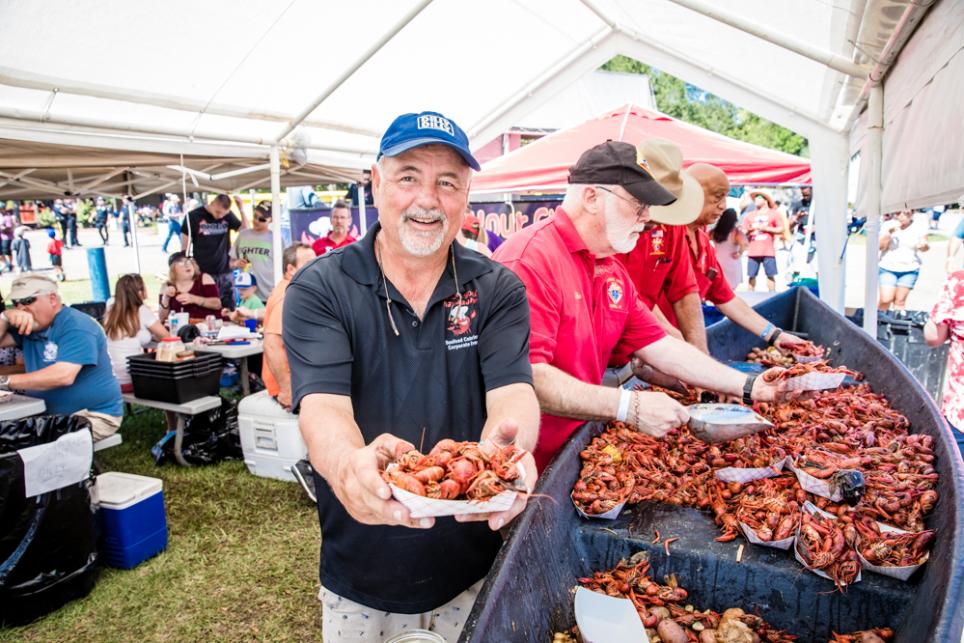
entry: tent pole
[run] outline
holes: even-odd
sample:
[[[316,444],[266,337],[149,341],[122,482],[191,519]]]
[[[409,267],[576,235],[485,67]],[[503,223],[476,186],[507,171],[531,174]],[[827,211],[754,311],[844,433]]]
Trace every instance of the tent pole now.
[[[868,77],[870,70],[868,66],[858,64],[843,56],[828,51],[774,30],[772,26],[766,26],[728,12],[705,0],[669,0],[700,14],[788,50],[852,77],[864,79]]]
[[[280,154],[278,146],[274,145],[270,150],[270,174],[272,221],[272,253],[273,267],[276,283],[280,281],[283,275],[282,259],[283,245],[281,230],[280,178]]]
[[[128,211],[126,215],[128,219],[128,224],[130,228],[132,236],[132,241],[135,254],[136,266],[136,272],[140,274],[142,272],[141,267],[141,260],[139,252],[139,244],[137,230],[137,222],[135,202],[131,200],[128,205]]]
[[[866,236],[864,312],[863,328],[872,337],[876,337],[877,327],[879,240],[880,229],[882,173],[883,105],[883,85],[877,84],[869,88],[868,115],[868,124],[864,162],[868,164],[866,194],[867,219],[865,224]]]
[[[368,48],[356,61],[347,68],[317,97],[295,117],[289,121],[274,139],[274,144],[278,143],[293,131],[322,103],[401,31],[433,1],[431,0],[422,0],[399,20],[397,24]]]
[[[356,184],[358,189],[359,209],[359,220],[361,235],[364,236],[367,234],[367,223],[366,200],[366,187],[357,182]]]
[[[847,193],[849,164],[848,141],[845,134],[827,134],[822,132],[811,138],[811,152],[814,193],[811,207],[812,219],[818,240],[817,260],[820,298],[838,312],[843,312],[846,263],[841,257],[847,232],[845,217],[847,210]]]

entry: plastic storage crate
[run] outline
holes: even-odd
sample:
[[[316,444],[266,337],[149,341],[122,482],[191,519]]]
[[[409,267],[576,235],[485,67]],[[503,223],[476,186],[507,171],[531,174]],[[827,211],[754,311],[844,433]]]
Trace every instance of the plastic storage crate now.
[[[103,562],[113,567],[124,569],[130,569],[163,551],[167,545],[167,529],[162,484],[160,479],[118,472],[108,472],[97,476],[97,492],[100,504],[101,548]]]
[[[222,357],[216,353],[203,353],[196,355],[193,359],[178,363],[158,362],[153,355],[136,355],[128,358],[128,368],[131,376],[135,397],[179,404],[219,393],[222,365]]]

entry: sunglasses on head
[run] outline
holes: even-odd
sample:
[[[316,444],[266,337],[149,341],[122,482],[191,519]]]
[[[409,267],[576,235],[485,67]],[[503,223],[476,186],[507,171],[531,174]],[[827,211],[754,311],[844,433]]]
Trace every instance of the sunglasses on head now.
[[[32,304],[37,300],[37,296],[29,296],[24,298],[16,299],[12,299],[11,301],[14,306],[22,305],[23,306],[28,306]]]

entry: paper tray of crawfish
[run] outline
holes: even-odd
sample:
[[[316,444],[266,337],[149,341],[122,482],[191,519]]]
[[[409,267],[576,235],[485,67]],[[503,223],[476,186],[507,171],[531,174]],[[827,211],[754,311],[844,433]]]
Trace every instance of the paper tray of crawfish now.
[[[909,532],[886,524],[866,519],[854,521],[857,532],[857,554],[863,568],[874,573],[906,581],[929,559],[929,553],[927,549],[934,537],[934,531]],[[915,561],[911,564],[900,564]]]
[[[518,464],[527,452],[512,445],[501,448],[486,449],[476,442],[462,442],[446,439],[441,441],[426,455],[414,449],[395,454],[395,461],[387,466],[382,475],[392,490],[393,497],[409,509],[412,518],[436,517],[499,512],[508,510],[515,500],[518,492],[526,492],[524,468]]]
[[[846,532],[846,525],[842,525],[833,515],[818,508],[807,501],[802,508],[799,525],[793,550],[795,559],[809,571],[823,578],[833,581],[839,590],[862,579],[861,566],[856,550]]]

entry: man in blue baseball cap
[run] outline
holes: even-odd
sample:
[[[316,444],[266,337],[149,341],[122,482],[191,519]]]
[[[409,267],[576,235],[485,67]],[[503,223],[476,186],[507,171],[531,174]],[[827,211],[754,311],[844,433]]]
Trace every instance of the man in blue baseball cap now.
[[[397,500],[381,474],[397,452],[418,447],[428,453],[440,440],[481,441],[485,450],[512,443],[529,452],[536,445],[539,413],[528,360],[529,314],[523,284],[511,271],[455,242],[466,210],[472,171],[479,169],[466,136],[454,121],[434,111],[399,115],[384,134],[371,180],[379,219],[362,240],[320,256],[293,277],[287,290],[283,315],[283,335],[292,377],[292,401],[312,463],[322,535],[320,572],[324,641],[385,640],[412,628],[430,629],[455,642],[502,541],[498,531],[523,509],[529,494],[520,493],[510,510],[486,515],[412,518],[409,508]],[[529,492],[537,479],[534,460],[527,452],[520,463]]]

